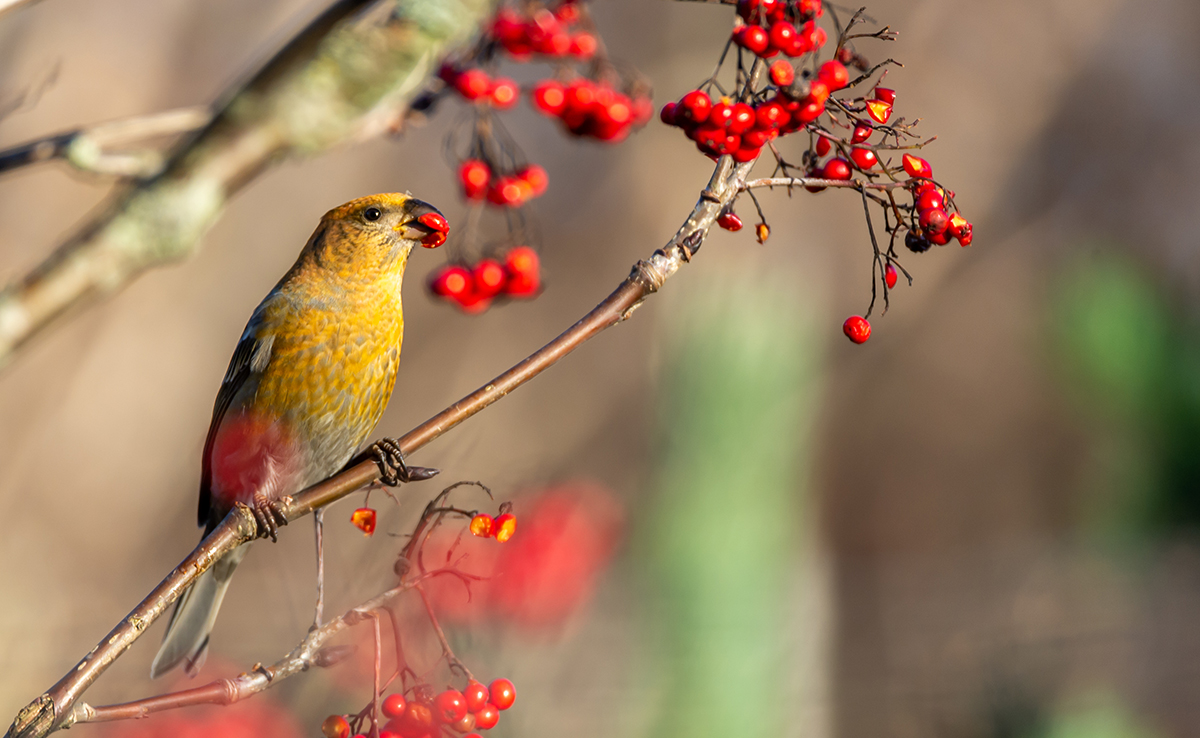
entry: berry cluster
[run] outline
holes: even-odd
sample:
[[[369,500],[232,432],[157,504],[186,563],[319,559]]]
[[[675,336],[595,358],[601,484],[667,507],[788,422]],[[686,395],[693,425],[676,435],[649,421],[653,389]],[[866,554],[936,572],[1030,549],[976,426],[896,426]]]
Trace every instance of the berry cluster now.
[[[666,103],[659,116],[664,123],[681,128],[699,150],[712,158],[728,154],[737,162],[753,162],[760,154],[763,146],[779,137],[796,131],[815,121],[823,112],[830,94],[846,86],[850,77],[844,65],[836,60],[827,61],[820,68],[816,79],[798,84],[795,68],[788,62],[780,60],[772,64],[771,75],[774,87],[770,87],[758,98],[745,103],[723,95],[716,103],[704,89],[695,89],[685,94],[679,101]]]
[[[527,61],[535,53],[555,58],[572,57],[582,60],[591,60],[597,53],[600,44],[594,33],[576,28],[584,18],[579,5],[573,0],[566,0],[552,10],[543,6],[525,14],[511,8],[503,8],[498,11],[490,27],[490,33],[497,44],[516,60]]]
[[[832,6],[824,8],[821,0],[738,0],[733,30],[713,76],[661,109],[661,121],[680,129],[711,159],[727,156],[737,163],[752,163],[764,155],[775,159],[772,177],[745,182],[744,187],[760,216],[753,233],[764,244],[772,233],[753,190],[759,187],[803,187],[812,193],[834,188],[852,188],[862,198],[874,254],[871,305],[864,316],[853,316],[844,322],[843,331],[854,343],[864,343],[870,335],[869,318],[881,285],[885,307],[901,273],[912,283],[895,250],[899,243],[918,253],[956,238],[964,247],[973,241],[972,226],[958,211],[953,192],[933,180],[930,164],[908,152],[933,140],[917,141],[912,124],[895,115],[896,91],[881,85],[891,59],[873,67],[854,47],[855,39],[895,40],[895,34],[886,27],[872,33],[854,30],[867,21],[860,10],[843,24]],[[780,139],[803,130],[809,140],[798,160],[785,158]],[[745,224],[729,204],[715,220],[725,230],[741,231]],[[727,58],[736,58],[733,88],[728,91],[719,79]],[[891,240],[881,247],[871,209],[882,215],[883,231]],[[832,17],[836,38],[818,25],[826,14]],[[911,205],[898,201],[896,190],[906,190],[913,196]],[[822,62],[819,55],[829,40],[833,57]]]
[[[484,161],[477,159],[467,159],[459,166],[459,179],[464,199],[475,202],[486,201],[491,204],[502,207],[520,207],[530,200],[543,194],[548,186],[548,174],[544,168],[535,164],[528,164],[515,171],[505,173],[496,171]]]
[[[946,245],[953,237],[964,247],[971,245],[973,238],[973,226],[955,209],[951,211],[947,208],[953,203],[954,193],[941,187],[932,179],[932,168],[926,160],[905,153],[902,158],[904,170],[911,176],[909,189],[913,197],[912,212],[916,213],[916,224],[910,226],[905,238],[905,246],[915,253],[927,251],[933,245]]]
[[[388,721],[378,733],[379,738],[438,738],[450,731],[459,734],[467,734],[464,738],[482,738],[475,731],[489,730],[499,724],[500,712],[511,708],[515,701],[515,689],[511,680],[499,678],[487,686],[473,679],[469,680],[464,690],[448,689],[435,695],[425,684],[415,688],[408,699],[401,693],[393,693],[384,699],[381,710]],[[329,715],[322,724],[322,734],[327,738],[351,738],[351,722],[365,723],[361,716]],[[359,733],[353,738],[366,738],[366,733]]]
[[[616,90],[606,82],[598,82],[585,78],[577,78],[565,84],[554,79],[545,79],[537,84],[533,92],[534,104],[542,114],[560,119],[568,132],[577,136],[589,137],[608,142],[620,142],[634,129],[644,126],[653,115],[652,101],[647,94],[633,92],[629,94]]]
[[[501,513],[494,518],[488,514],[482,513],[474,515],[470,521],[469,528],[473,535],[483,538],[494,538],[499,542],[504,543],[511,539],[515,533],[517,522],[516,517],[510,512],[511,506],[507,505],[501,507]]]
[[[732,40],[739,46],[762,58],[769,58],[781,53],[791,57],[798,57],[823,47],[827,40],[827,32],[816,24],[815,19],[824,15],[821,0],[801,0],[795,3],[784,0],[739,0],[737,7],[738,15],[747,23],[733,31]]]
[[[535,250],[527,246],[518,246],[511,249],[499,260],[495,258],[484,258],[473,264],[448,264],[436,270],[430,275],[429,288],[433,294],[454,303],[466,313],[475,314],[485,311],[497,297],[516,299],[529,299],[537,296],[541,290],[540,260]]]

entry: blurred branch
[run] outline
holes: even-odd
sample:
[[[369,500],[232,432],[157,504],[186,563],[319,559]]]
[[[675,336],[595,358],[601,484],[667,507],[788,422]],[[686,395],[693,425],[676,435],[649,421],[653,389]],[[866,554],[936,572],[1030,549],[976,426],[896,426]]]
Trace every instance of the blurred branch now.
[[[64,312],[88,300],[115,292],[149,267],[177,261],[195,252],[200,238],[217,219],[231,196],[270,166],[289,157],[314,154],[344,143],[369,138],[384,132],[396,121],[445,53],[471,36],[490,10],[493,0],[337,0],[272,57],[251,79],[228,96],[210,124],[176,148],[159,175],[121,191],[104,211],[83,225],[32,272],[0,290],[0,367],[11,361],[15,351]]]
[[[647,296],[654,293],[698,251],[719,214],[736,199],[755,161],[735,165],[730,157],[723,156],[689,216],[668,244],[637,264],[619,287],[578,322],[533,354],[399,438],[398,443],[406,457],[527,382],[600,332],[628,318]],[[115,628],[57,684],[20,711],[4,738],[39,738],[65,726],[64,721],[76,714],[72,709],[84,691],[144,633],[201,573],[230,551],[256,537],[256,523],[250,510],[240,504]],[[378,478],[379,470],[374,461],[363,461],[283,502],[283,514],[289,523],[345,496]],[[766,65],[757,61],[750,85],[760,80]]]
[[[106,123],[45,137],[0,151],[0,173],[55,159],[62,159],[80,170],[129,177],[151,177],[162,171],[164,161],[158,152],[113,153],[110,149],[124,147],[138,141],[197,130],[210,123],[212,116],[208,108],[194,107],[175,110]]]
[[[0,15],[1,15],[22,6],[32,4],[39,0],[0,0]]]

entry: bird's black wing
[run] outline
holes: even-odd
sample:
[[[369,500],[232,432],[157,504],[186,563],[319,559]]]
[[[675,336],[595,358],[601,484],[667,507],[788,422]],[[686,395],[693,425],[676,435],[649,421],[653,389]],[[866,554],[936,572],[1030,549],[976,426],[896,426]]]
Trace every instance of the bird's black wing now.
[[[202,460],[202,472],[198,510],[198,524],[206,527],[205,536],[219,523],[219,519],[214,520],[211,505],[212,462],[211,455],[217,432],[227,411],[238,392],[253,374],[262,372],[269,362],[273,340],[273,336],[262,337],[256,336],[259,310],[255,312],[235,350],[216,398],[210,428],[207,435]]]

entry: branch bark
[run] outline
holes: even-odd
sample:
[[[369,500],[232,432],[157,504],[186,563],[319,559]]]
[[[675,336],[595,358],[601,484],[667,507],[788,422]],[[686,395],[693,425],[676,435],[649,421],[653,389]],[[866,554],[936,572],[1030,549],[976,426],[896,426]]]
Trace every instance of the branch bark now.
[[[718,215],[737,197],[754,162],[735,165],[730,156],[722,157],[689,217],[666,245],[635,265],[629,276],[612,294],[567,330],[527,358],[402,436],[398,442],[407,457],[547,369],[580,345],[603,330],[628,318],[647,296],[657,291],[700,247]],[[16,717],[4,738],[39,738],[67,725],[80,696],[125,650],[129,648],[201,573],[224,555],[257,536],[256,523],[248,508],[236,507],[216,529],[114,629],[60,681],[26,707]],[[290,522],[343,497],[378,478],[379,470],[373,461],[364,461],[284,501],[284,516]]]
[[[216,220],[231,196],[271,165],[289,157],[314,154],[343,143],[368,138],[387,130],[411,101],[447,51],[468,39],[487,15],[495,0],[338,0],[279,51],[251,79],[228,96],[210,124],[176,148],[159,175],[121,191],[104,211],[88,222],[29,274],[0,290],[0,368],[12,360],[16,351],[64,312],[88,300],[113,293],[148,268],[180,260],[196,251],[200,238]]]

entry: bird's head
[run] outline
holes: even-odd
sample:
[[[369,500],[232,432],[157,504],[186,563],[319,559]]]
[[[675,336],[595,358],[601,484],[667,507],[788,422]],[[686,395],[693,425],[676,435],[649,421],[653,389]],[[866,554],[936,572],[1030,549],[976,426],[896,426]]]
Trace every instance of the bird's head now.
[[[427,248],[436,248],[445,242],[449,227],[447,221],[436,208],[407,194],[385,193],[355,199],[326,213],[309,245],[316,260],[324,265],[339,268],[403,268],[410,250],[418,244]]]

